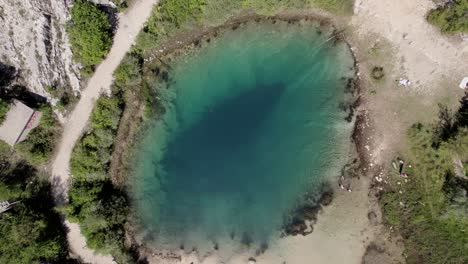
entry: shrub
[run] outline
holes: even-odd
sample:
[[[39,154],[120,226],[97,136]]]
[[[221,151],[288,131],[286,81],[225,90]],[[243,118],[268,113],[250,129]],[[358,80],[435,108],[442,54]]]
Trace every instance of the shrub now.
[[[125,88],[125,87],[137,85],[141,83],[141,74],[142,76],[140,58],[137,57],[137,55],[127,55],[123,60],[119,66],[114,73],[114,84],[118,87]]]
[[[62,87],[48,86],[47,88],[46,86],[46,91],[53,97],[59,99],[56,105],[57,109],[61,111],[65,111],[65,110],[69,109],[77,103],[78,99],[78,97],[74,95],[72,88],[70,86]]]
[[[0,125],[2,124],[10,108],[10,104],[7,101],[0,98]]]
[[[89,134],[84,135],[73,151],[71,161],[71,171],[74,177],[81,178],[87,178],[102,179],[106,178],[106,174],[110,161],[113,144],[113,140],[117,130],[122,110],[121,98],[115,97],[109,97],[103,96],[98,101],[92,114]]]
[[[159,11],[161,15],[161,19],[174,24],[178,27],[188,20],[194,18],[199,17],[202,13],[206,0],[164,0],[160,5]]]
[[[114,188],[112,184],[109,180],[91,180],[79,179],[74,181],[72,187],[69,192],[69,203],[64,209],[70,220],[80,222],[82,231],[87,240],[88,246],[106,254],[112,254],[121,263],[127,263],[129,258],[124,249],[124,225],[127,221],[128,207],[128,201],[124,193]]]
[[[60,127],[59,123],[55,118],[50,106],[47,105],[40,108],[40,110],[42,113],[42,117],[38,126],[32,130],[31,130],[26,139],[22,142],[16,145],[16,148],[30,161],[35,164],[43,163],[49,160],[52,154]]]
[[[61,226],[59,217],[49,208],[44,208],[44,210],[38,210],[38,208],[33,208],[26,204],[26,202],[22,202],[0,216],[0,237],[1,235],[0,246],[1,250],[0,259],[0,263],[43,263],[57,261],[66,257],[67,251],[66,246],[65,233],[56,226]]]
[[[76,0],[71,11],[72,21],[68,24],[67,29],[75,59],[86,66],[96,65],[103,59],[110,49],[112,42],[112,33],[111,26],[108,15],[103,11],[100,10],[96,5],[85,0]]]
[[[86,238],[88,246],[103,253],[112,255],[120,263],[130,263],[130,258],[126,251],[124,244],[124,225],[127,220],[128,210],[128,200],[125,194],[113,186],[107,174],[113,149],[114,140],[118,127],[123,106],[121,94],[117,93],[110,97],[101,97],[98,101],[92,114],[89,132],[83,136],[73,151],[71,162],[71,170],[74,177],[72,186],[69,191],[69,204],[62,208],[71,221],[75,221],[80,223],[83,233]],[[132,71],[123,65],[120,70],[123,83]]]
[[[468,32],[468,0],[454,0],[448,2],[444,5],[430,11],[427,16],[427,20],[432,24],[438,26],[442,32],[448,33],[463,32]]]
[[[51,190],[50,185],[46,180],[42,180],[38,175],[37,170],[25,160],[16,161],[11,152],[7,152],[3,148],[0,152],[0,201],[7,200],[11,202],[18,202],[8,210],[0,214],[0,263],[65,263],[68,254],[65,231],[63,230],[59,216],[53,209],[53,201],[50,195]]]
[[[440,120],[435,130],[419,123],[410,128],[409,135],[410,148],[406,158],[412,167],[405,166],[405,172],[410,176],[406,183],[396,172],[390,178],[390,186],[392,190],[383,194],[381,200],[383,215],[385,222],[397,228],[403,236],[408,257],[408,263],[465,263],[468,259],[468,252],[465,247],[468,243],[468,220],[465,209],[467,201],[466,196],[461,197],[463,205],[458,207],[459,199],[456,199],[458,193],[466,192],[468,183],[462,178],[455,176],[453,164],[454,157],[460,158],[465,167],[468,163],[468,148],[466,144],[468,140],[468,123],[461,121],[458,114],[454,115],[445,108],[441,108]],[[453,123],[458,123],[458,129],[453,129]],[[436,147],[432,142],[435,137],[438,142]],[[457,184],[464,181],[466,184]],[[463,111],[463,106],[459,111]]]

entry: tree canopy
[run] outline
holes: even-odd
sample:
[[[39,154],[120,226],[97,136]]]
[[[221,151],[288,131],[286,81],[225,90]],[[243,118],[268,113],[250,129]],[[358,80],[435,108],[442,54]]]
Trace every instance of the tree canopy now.
[[[39,177],[37,170],[26,161],[21,159],[17,161],[14,153],[6,146],[0,145],[0,201],[8,201],[11,203],[17,203],[8,210],[0,214],[0,263],[4,264],[31,263],[65,263],[67,260],[68,252],[64,228],[63,230],[59,216],[53,209],[53,201],[50,195],[50,185],[46,180]]]
[[[96,5],[85,0],[76,0],[71,11],[72,20],[69,24],[67,28],[75,59],[87,66],[97,65],[107,54],[112,44],[112,30],[108,15],[103,11],[99,9]]]
[[[440,27],[441,31],[447,33],[464,32],[468,32],[468,0],[453,0],[446,4],[430,11],[426,19],[431,23],[439,27]]]

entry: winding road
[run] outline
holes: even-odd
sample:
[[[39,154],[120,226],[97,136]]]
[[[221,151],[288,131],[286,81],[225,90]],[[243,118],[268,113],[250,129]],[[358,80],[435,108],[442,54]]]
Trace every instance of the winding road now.
[[[68,190],[71,178],[69,168],[69,164],[73,148],[83,132],[87,124],[96,101],[103,92],[109,91],[113,80],[113,73],[120,63],[135,41],[137,35],[144,25],[147,19],[150,17],[153,6],[158,3],[158,0],[135,0],[126,12],[119,14],[119,23],[118,28],[114,37],[113,45],[108,55],[97,68],[94,74],[87,84],[87,86],[81,93],[81,97],[75,108],[64,125],[64,129],[55,159],[52,165],[52,175],[53,195],[58,205],[66,203]],[[101,264],[114,263],[112,256],[97,254],[86,246],[86,241],[80,230],[80,225],[64,220],[64,224],[68,230],[67,237],[71,252],[81,259],[86,263],[97,263]]]

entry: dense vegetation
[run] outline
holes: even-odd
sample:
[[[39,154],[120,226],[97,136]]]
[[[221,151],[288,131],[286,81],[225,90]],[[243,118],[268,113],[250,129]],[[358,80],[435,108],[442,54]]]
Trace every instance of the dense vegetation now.
[[[82,63],[86,70],[90,70],[92,66],[98,64],[107,55],[112,43],[112,30],[108,15],[103,11],[98,8],[98,6],[86,0],[76,0],[71,11],[72,21],[67,27],[67,30],[75,59],[79,62]]]
[[[44,114],[38,127],[34,129],[22,143],[12,148],[4,142],[0,140],[0,202],[7,201],[13,205],[6,211],[0,213],[0,263],[10,264],[25,263],[75,263],[68,259],[68,250],[65,233],[59,215],[54,209],[54,204],[51,195],[51,186],[43,172],[39,171],[37,165],[46,161],[50,158],[56,139],[56,134],[60,127],[53,114],[50,107],[44,105],[45,100],[30,92],[24,87],[13,83],[18,73],[15,68],[0,63],[0,114],[7,112],[10,106],[5,103],[15,99],[35,108],[39,108]]]
[[[405,171],[409,176],[406,182],[396,171],[391,180],[392,190],[382,195],[384,218],[387,223],[397,228],[404,237],[408,263],[468,263],[468,200],[466,194],[468,190],[468,181],[466,177],[468,170],[468,93],[462,102],[462,106],[454,116],[447,108],[442,107],[439,115],[440,121],[432,128],[422,124],[416,124],[409,131],[410,150],[405,156],[406,162],[412,166],[405,166]]]
[[[443,5],[436,8],[430,11],[427,16],[427,20],[431,23],[439,27],[442,31],[446,33],[463,32],[468,32],[468,0],[455,0],[451,1],[448,1]]]
[[[110,254],[120,263],[127,263],[131,260],[124,246],[124,225],[127,221],[128,207],[128,202],[124,193],[119,190],[115,189],[110,180],[106,179],[100,179],[88,180],[80,178],[75,178],[72,187],[69,192],[69,203],[64,209],[70,221],[79,222],[81,226],[83,235],[86,237],[88,246],[101,252],[106,254]]]
[[[123,108],[121,93],[118,89],[114,89],[113,97],[102,96],[98,101],[92,114],[89,131],[84,135],[75,148],[72,154],[71,165],[71,172],[73,176],[73,182],[69,192],[69,204],[63,209],[71,221],[76,221],[80,223],[83,233],[87,240],[88,246],[106,254],[111,254],[121,263],[127,263],[130,259],[124,247],[124,225],[127,221],[128,207],[128,200],[124,192],[114,187],[108,175],[108,170],[113,149],[114,140]]]
[[[7,101],[0,98],[0,125],[4,120],[6,115],[10,108],[10,104]]]
[[[102,96],[97,102],[95,109],[92,114],[91,121],[90,130],[80,141],[75,148],[71,160],[71,170],[73,175],[78,178],[97,179],[105,179],[111,155],[114,137],[118,127],[120,116],[122,112],[122,107],[121,102],[117,96],[110,97]]]
[[[62,227],[59,216],[53,209],[54,204],[50,192],[50,185],[45,177],[40,177],[40,173],[30,164],[19,156],[4,143],[0,141],[0,201],[18,202],[5,212],[0,213],[0,263],[10,264],[23,263],[67,263],[68,252],[65,233]]]
[[[39,164],[50,160],[52,153],[60,131],[60,126],[54,115],[50,106],[48,105],[44,105],[38,110],[42,112],[42,116],[38,127],[31,130],[26,139],[22,142],[16,145],[17,150],[19,150],[28,160],[34,164]]]

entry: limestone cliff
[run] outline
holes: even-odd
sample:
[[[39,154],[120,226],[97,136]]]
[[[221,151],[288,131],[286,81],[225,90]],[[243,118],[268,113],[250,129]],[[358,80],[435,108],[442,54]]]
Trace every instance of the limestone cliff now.
[[[80,89],[80,78],[78,65],[72,61],[72,53],[66,32],[66,23],[70,19],[69,11],[72,1],[68,0],[0,0],[0,62],[14,67],[19,70],[19,82],[35,93],[47,95],[45,87],[49,86],[62,87],[70,87],[76,91]]]

